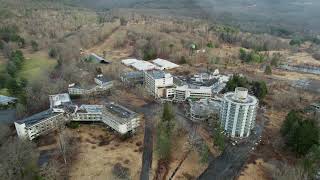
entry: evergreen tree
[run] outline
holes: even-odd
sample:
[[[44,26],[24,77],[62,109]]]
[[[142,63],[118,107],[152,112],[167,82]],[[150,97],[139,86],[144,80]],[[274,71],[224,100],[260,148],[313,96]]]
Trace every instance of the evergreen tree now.
[[[251,89],[256,97],[260,100],[261,100],[267,95],[268,91],[266,83],[263,81],[256,81],[252,83],[252,85]]]
[[[265,69],[265,72],[264,73],[268,75],[271,75],[272,74],[272,70],[270,65],[267,65]]]

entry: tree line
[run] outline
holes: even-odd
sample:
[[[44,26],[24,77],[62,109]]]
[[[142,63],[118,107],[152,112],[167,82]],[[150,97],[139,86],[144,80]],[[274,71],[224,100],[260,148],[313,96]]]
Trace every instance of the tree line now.
[[[232,76],[232,77],[227,83],[227,84],[224,90],[225,92],[234,91],[236,87],[244,87],[248,89],[249,91],[253,93],[253,95],[257,97],[260,101],[264,99],[268,92],[268,89],[266,83],[263,81],[249,81],[245,76],[241,76],[237,74],[236,74]]]
[[[316,174],[320,167],[320,128],[316,121],[315,117],[310,117],[306,116],[304,112],[300,110],[291,110],[287,115],[282,125],[280,130],[281,134],[285,141],[286,147],[295,153],[300,157],[301,157],[300,161],[299,166],[301,166],[310,179],[314,179]]]

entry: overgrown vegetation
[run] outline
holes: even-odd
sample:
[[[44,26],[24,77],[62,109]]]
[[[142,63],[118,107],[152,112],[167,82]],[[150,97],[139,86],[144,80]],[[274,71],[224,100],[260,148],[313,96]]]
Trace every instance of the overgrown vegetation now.
[[[27,81],[26,79],[17,77],[17,73],[22,69],[22,66],[25,60],[22,51],[17,50],[12,52],[11,53],[8,63],[7,62],[6,68],[4,72],[0,72],[0,88],[6,88],[11,96],[18,97],[20,103],[24,104],[26,103],[25,88],[27,85]]]
[[[294,152],[301,157],[296,167],[301,167],[308,176],[308,179],[314,179],[319,170],[320,166],[320,131],[319,126],[316,121],[314,116],[307,116],[301,111],[291,110],[287,115],[281,127],[281,133],[285,140],[286,145],[290,150]]]
[[[18,28],[15,26],[7,26],[3,27],[0,27],[0,41],[3,41],[7,43],[12,42],[17,43],[19,47],[24,47],[25,45],[25,39],[18,35]],[[0,49],[2,49],[1,47]]]
[[[215,145],[220,149],[218,150],[223,151],[225,147],[225,137],[223,133],[223,129],[219,123],[215,123],[213,127],[213,139],[214,145]]]
[[[281,133],[284,138],[285,138],[286,144],[291,150],[295,152],[299,155],[306,155],[313,146],[319,146],[320,131],[314,119],[306,119],[302,116],[301,112],[295,111],[290,111],[286,117],[284,122],[281,128]]]
[[[256,96],[259,100],[263,100],[266,95],[267,95],[268,91],[266,83],[263,81],[251,81],[253,82],[248,81],[246,77],[245,76],[241,76],[236,74],[237,75],[233,75],[233,77],[228,81],[226,86],[225,91],[234,91],[236,87],[244,87],[248,89],[252,92],[254,96]]]
[[[37,165],[38,153],[36,149],[34,142],[21,140],[16,137],[10,137],[10,132],[9,127],[4,124],[0,124],[0,160],[1,158],[0,165],[0,175],[1,179],[15,180],[18,179],[24,180],[35,179],[39,179],[39,171]]]
[[[245,49],[241,48],[239,52],[240,52],[239,58],[244,62],[249,63],[260,63],[264,62],[267,58],[266,56],[258,52],[254,51],[247,52]]]
[[[172,138],[173,130],[175,126],[175,116],[174,114],[172,105],[169,103],[165,103],[163,107],[163,111],[162,113],[161,120],[159,123],[157,127],[157,133],[156,150],[160,159],[167,161],[170,159],[171,152],[171,148],[173,144]]]
[[[203,164],[207,164],[209,162],[210,150],[208,146],[204,143],[200,148],[200,155],[199,153],[200,157],[200,163]]]

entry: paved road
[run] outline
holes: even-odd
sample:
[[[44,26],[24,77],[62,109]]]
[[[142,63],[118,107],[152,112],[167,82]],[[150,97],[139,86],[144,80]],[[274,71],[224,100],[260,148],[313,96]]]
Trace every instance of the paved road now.
[[[261,121],[257,122],[256,125],[255,134],[253,133],[248,137],[247,141],[241,144],[234,146],[228,144],[223,153],[217,158],[210,162],[208,168],[199,176],[198,180],[224,180],[224,179],[228,180],[236,178],[239,174],[241,169],[249,157],[250,152],[255,145],[259,140],[262,134],[263,129],[266,118],[261,116]]]
[[[136,109],[137,112],[144,114],[145,122],[144,142],[144,146],[142,158],[142,167],[140,176],[140,180],[149,180],[150,170],[152,166],[152,162],[153,144],[153,134],[154,122],[153,120],[157,110],[158,104],[154,103],[156,102],[152,102],[147,104],[140,108]]]

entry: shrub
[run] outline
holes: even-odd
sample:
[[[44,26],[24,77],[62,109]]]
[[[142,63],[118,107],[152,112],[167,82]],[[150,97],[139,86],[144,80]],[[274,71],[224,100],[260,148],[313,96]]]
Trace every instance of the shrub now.
[[[119,163],[116,163],[113,167],[112,172],[115,177],[115,178],[120,179],[127,179],[131,178],[128,176],[130,176],[130,172],[129,168],[123,166]]]
[[[67,123],[66,125],[67,127],[72,129],[76,129],[80,127],[80,123],[78,122],[72,122],[74,121]]]
[[[181,56],[179,62],[179,64],[186,64],[187,62],[186,58],[184,57],[186,56]]]
[[[34,51],[38,51],[38,43],[36,41],[32,40],[31,42],[32,50]]]
[[[317,60],[320,60],[320,51],[317,52],[313,54],[313,58]]]
[[[54,58],[56,58],[58,54],[57,50],[54,48],[50,48],[48,53],[49,57]]]
[[[265,68],[265,69],[264,73],[268,75],[271,75],[272,74],[272,70],[270,65],[267,65]]]
[[[210,43],[207,43],[207,47],[210,48],[214,48],[215,47],[212,42],[208,42]]]

